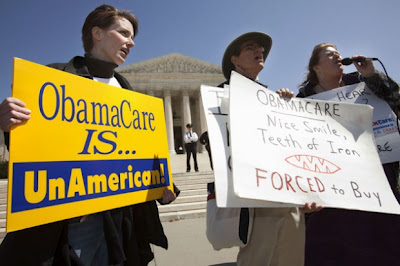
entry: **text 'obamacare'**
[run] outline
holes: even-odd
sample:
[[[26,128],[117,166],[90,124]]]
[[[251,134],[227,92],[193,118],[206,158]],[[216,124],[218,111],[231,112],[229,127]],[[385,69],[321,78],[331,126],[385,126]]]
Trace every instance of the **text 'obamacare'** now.
[[[297,113],[308,113],[312,115],[321,116],[340,117],[339,104],[330,102],[325,102],[323,103],[315,101],[308,101],[302,100],[296,101],[292,100],[288,101],[284,99],[280,98],[279,94],[269,93],[263,90],[257,90],[257,98],[260,103],[266,106],[283,110],[288,110],[293,111]]]
[[[92,102],[88,103],[85,99],[79,99],[75,100],[71,97],[66,95],[66,85],[60,85],[59,88],[54,84],[50,82],[45,82],[42,86],[39,93],[39,107],[41,115],[47,120],[61,119],[61,121],[70,122],[77,121],[75,122],[94,125],[108,126],[120,128],[122,127],[127,129],[132,128],[136,130],[149,130],[153,131],[156,129],[154,125],[155,117],[152,112],[140,111],[132,107],[131,102],[127,100],[123,100],[119,105],[110,105],[98,102]],[[54,102],[53,106],[44,105],[45,102]]]

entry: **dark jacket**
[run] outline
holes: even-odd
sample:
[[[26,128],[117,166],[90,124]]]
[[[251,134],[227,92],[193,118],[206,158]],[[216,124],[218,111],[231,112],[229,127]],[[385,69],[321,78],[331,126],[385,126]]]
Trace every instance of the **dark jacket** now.
[[[211,152],[209,140],[208,133],[208,131],[206,131],[202,133],[199,140],[202,145],[205,145],[206,150],[210,153]]]
[[[104,231],[108,250],[109,264],[138,265],[147,265],[154,257],[153,253],[150,246],[151,243],[166,249],[168,248],[168,243],[161,224],[155,200],[138,204],[102,212],[104,224]],[[69,219],[61,221],[22,230],[7,234],[0,247],[0,265],[81,265],[75,253],[69,245],[67,236]],[[51,67],[84,77],[92,79],[93,77],[89,72],[86,60],[84,57],[77,56],[67,63],[60,63],[48,65]],[[115,77],[124,89],[132,90],[127,80],[121,75],[114,71]],[[175,193],[180,194],[178,189]]]

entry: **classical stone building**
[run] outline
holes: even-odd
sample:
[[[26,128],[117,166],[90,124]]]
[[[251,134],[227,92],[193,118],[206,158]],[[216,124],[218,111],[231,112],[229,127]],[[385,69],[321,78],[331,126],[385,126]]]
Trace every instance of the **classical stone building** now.
[[[222,71],[220,66],[212,64],[187,56],[176,53],[171,54],[148,60],[118,68],[117,71],[127,78],[135,91],[163,99],[168,140],[169,149],[171,153],[180,152],[179,146],[184,149],[183,136],[186,130],[185,126],[188,122],[193,124],[193,131],[200,135],[207,130],[207,126],[200,95],[200,86],[205,85],[216,86],[225,81]],[[203,147],[199,144],[199,149],[203,150]]]
[[[8,160],[8,151],[4,142],[4,133],[1,129],[0,131],[0,162],[4,161],[5,160],[9,161]]]

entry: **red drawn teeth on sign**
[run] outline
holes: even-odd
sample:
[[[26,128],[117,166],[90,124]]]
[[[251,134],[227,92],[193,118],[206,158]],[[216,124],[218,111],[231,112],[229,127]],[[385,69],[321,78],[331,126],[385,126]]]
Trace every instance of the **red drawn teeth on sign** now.
[[[294,156],[286,157],[285,161],[294,166],[305,170],[318,173],[331,174],[332,174],[340,170],[341,168],[329,161],[323,158],[315,156],[309,155],[292,155]]]

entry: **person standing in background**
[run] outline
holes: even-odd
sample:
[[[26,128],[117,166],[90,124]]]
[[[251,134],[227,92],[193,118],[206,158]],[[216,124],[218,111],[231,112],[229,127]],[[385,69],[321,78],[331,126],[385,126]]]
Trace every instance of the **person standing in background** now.
[[[197,143],[198,137],[196,133],[192,131],[192,123],[191,125],[190,123],[186,125],[187,131],[184,136],[185,146],[187,157],[187,167],[186,172],[190,172],[191,168],[190,163],[190,158],[192,154],[193,156],[194,164],[194,168],[196,172],[198,172],[197,153]]]
[[[205,149],[207,150],[209,156],[210,164],[211,169],[213,170],[213,166],[211,150],[210,145],[208,134],[208,131],[205,131],[200,137],[200,143],[203,145],[205,145]]]

